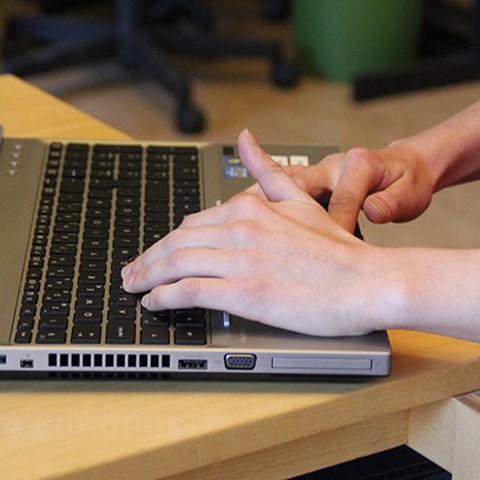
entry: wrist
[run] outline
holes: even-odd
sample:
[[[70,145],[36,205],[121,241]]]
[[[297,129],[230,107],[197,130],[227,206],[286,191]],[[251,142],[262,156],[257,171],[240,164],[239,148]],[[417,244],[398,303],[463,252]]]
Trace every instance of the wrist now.
[[[368,295],[364,295],[362,299],[361,311],[366,312],[366,317],[363,321],[373,330],[406,329],[410,328],[408,312],[411,308],[412,294],[412,283],[408,273],[415,271],[411,267],[409,258],[405,253],[405,249],[371,246],[369,271],[363,284],[368,285]]]

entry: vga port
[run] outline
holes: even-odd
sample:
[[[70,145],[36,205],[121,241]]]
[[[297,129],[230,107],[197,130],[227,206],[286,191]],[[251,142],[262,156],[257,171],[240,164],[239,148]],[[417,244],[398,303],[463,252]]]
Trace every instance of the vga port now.
[[[255,368],[256,362],[256,356],[253,354],[242,354],[237,353],[233,354],[225,354],[225,365],[227,369],[246,370],[251,370]]]

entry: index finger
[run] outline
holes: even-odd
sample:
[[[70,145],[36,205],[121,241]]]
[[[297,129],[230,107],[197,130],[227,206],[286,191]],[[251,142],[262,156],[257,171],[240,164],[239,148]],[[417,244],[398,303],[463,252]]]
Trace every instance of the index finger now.
[[[354,232],[359,213],[368,195],[380,182],[383,177],[384,170],[381,163],[373,152],[364,148],[354,148],[346,153],[334,188],[331,195],[329,205],[329,212],[333,219],[349,232]]]

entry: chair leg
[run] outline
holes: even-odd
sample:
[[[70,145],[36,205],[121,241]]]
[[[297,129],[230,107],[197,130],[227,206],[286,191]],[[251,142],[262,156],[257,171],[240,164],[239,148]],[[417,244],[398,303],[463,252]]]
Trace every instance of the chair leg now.
[[[86,40],[74,40],[61,43],[57,43],[15,56],[10,59],[6,58],[4,62],[4,71],[22,76],[38,73],[59,68],[66,67],[78,64],[88,60],[92,60],[104,57],[110,55],[114,49],[114,41],[113,37],[107,33],[100,36],[92,37]]]
[[[186,77],[178,73],[169,62],[161,50],[151,39],[148,35],[138,32],[135,41],[137,57],[139,64],[137,64],[174,95],[177,103],[176,112],[176,123],[179,130],[189,133],[198,132],[203,130],[205,126],[205,118],[203,113],[193,103],[191,96],[191,88]]]
[[[187,79],[174,69],[161,49],[156,43],[150,34],[146,32],[145,28],[138,28],[142,23],[142,3],[137,0],[117,0],[117,38],[118,54],[123,64],[128,68],[136,68],[145,71],[170,92],[174,95],[177,104],[176,111],[176,123],[179,130],[190,133],[202,131],[205,126],[205,118],[203,114],[193,103],[191,96],[191,89]]]

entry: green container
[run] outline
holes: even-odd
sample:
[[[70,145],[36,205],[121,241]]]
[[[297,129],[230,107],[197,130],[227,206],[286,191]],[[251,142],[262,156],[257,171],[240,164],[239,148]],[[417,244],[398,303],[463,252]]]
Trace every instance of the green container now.
[[[293,41],[298,63],[311,73],[340,81],[349,81],[359,74],[383,71],[413,61],[416,57],[421,16],[422,2],[417,0],[293,0]]]

